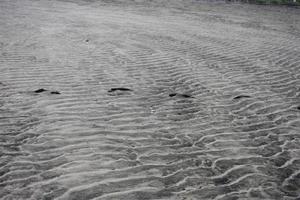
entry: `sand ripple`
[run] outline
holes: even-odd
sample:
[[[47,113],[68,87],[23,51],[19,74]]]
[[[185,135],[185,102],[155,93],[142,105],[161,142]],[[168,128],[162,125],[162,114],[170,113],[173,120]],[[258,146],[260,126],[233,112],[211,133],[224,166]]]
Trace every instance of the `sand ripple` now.
[[[117,5],[85,2],[81,4],[59,1],[14,1],[2,0],[0,8],[0,83],[0,196],[4,199],[190,199],[300,199],[300,109],[300,70],[299,9],[285,8],[260,8],[253,6],[237,6],[216,5],[205,3],[195,12],[153,7]],[[38,93],[33,92],[41,88],[48,90]],[[110,90],[122,87],[131,90]],[[54,95],[50,91],[60,91]],[[186,95],[169,95],[173,93]]]

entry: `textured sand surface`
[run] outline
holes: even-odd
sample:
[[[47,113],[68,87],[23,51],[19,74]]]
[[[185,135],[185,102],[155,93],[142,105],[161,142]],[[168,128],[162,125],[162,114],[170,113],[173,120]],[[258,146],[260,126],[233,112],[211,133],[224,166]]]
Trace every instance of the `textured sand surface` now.
[[[244,5],[229,5],[213,3],[184,4],[176,3],[173,7],[139,4],[84,2],[17,0],[0,0],[0,194],[1,199],[65,199],[123,200],[174,199],[179,200],[220,199],[284,199],[288,200],[300,198],[300,22],[300,9],[284,7],[264,7]],[[134,91],[107,91],[116,87],[125,87]],[[32,92],[41,88],[48,90],[40,93]],[[56,90],[61,94],[50,94]]]

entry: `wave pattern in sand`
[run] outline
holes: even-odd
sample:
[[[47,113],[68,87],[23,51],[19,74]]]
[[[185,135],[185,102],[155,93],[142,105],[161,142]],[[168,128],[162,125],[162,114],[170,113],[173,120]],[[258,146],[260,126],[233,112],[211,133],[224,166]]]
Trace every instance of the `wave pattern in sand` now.
[[[245,16],[227,7],[222,14],[222,5],[212,5],[204,3],[198,13],[160,8],[150,8],[127,6],[120,7],[103,4],[80,4],[51,1],[14,1],[2,0],[0,8],[0,53],[0,156],[0,196],[4,199],[190,199],[294,199],[300,198],[300,117],[300,44],[297,20],[298,10],[290,9],[289,22],[276,21],[272,18],[281,14],[271,10],[261,11],[255,6],[240,6],[249,14]],[[133,90],[106,92],[113,87],[125,87]],[[50,90],[39,93],[32,92],[40,88]],[[286,31],[286,26],[294,26],[294,31]],[[51,89],[62,94],[50,94]],[[218,9],[218,14],[208,8]],[[255,7],[256,14],[250,14]],[[179,95],[170,96],[171,92]]]

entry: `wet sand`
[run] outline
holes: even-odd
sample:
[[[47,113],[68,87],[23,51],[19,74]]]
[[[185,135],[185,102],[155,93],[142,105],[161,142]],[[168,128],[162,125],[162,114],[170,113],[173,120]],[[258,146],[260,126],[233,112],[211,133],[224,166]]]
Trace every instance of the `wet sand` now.
[[[60,199],[129,200],[168,199],[183,200],[216,199],[220,200],[247,199],[281,199],[290,200],[300,198],[300,24],[300,9],[292,8],[200,2],[196,3],[175,3],[170,6],[155,3],[105,3],[82,1],[67,1],[0,0],[0,198],[5,199]]]

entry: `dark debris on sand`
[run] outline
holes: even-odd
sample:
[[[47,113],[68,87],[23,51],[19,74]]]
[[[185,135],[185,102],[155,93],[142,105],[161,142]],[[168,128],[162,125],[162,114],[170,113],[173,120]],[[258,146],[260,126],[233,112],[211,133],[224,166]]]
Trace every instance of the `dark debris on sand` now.
[[[177,96],[175,97],[188,98],[195,98],[190,95],[186,94],[172,93],[170,95],[169,93],[169,97],[173,97]]]
[[[37,90],[33,91],[36,93],[41,93],[47,91],[46,89],[42,88]]]
[[[108,91],[108,92],[112,92],[123,91],[134,91],[132,89],[120,87],[118,88],[112,88],[109,90]]]
[[[43,88],[40,89],[36,90],[35,89],[34,93],[42,93],[47,91],[49,91]],[[58,91],[51,91],[50,94],[62,94]]]
[[[51,91],[50,94],[62,94],[60,92],[56,91]]]
[[[247,98],[251,98],[251,96],[247,95],[239,95],[235,97],[232,99],[236,99]]]

